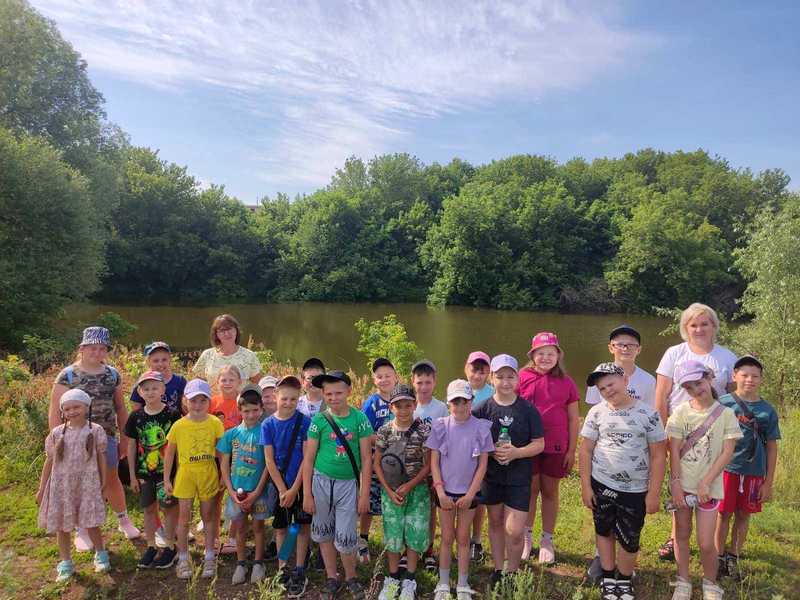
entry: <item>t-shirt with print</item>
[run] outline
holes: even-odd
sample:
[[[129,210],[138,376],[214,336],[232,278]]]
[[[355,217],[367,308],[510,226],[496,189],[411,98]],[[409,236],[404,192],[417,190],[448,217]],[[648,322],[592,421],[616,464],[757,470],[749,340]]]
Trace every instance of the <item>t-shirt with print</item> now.
[[[387,422],[378,430],[375,445],[376,449],[384,452],[393,444],[407,436],[404,453],[401,458],[408,478],[413,479],[424,466],[426,448],[425,444],[430,434],[431,426],[419,419],[414,419],[417,425],[412,432],[412,427],[406,430],[399,430],[394,421]]]
[[[192,369],[194,373],[210,382],[214,381],[223,366],[234,365],[239,369],[243,381],[248,380],[261,372],[262,367],[257,355],[252,351],[238,345],[236,352],[230,355],[225,355],[216,348],[207,348],[200,356],[197,362]]]
[[[222,394],[212,396],[209,406],[208,413],[215,416],[221,420],[226,431],[235,427],[241,423],[242,419],[238,406],[237,399],[233,398],[229,399],[225,399]]]
[[[211,466],[216,470],[215,455],[216,442],[224,435],[224,429],[221,421],[210,414],[205,420],[199,422],[183,417],[174,423],[167,435],[167,440],[177,446],[178,465],[180,469],[204,469]]]
[[[181,376],[173,374],[169,380],[165,384],[165,391],[161,399],[170,410],[182,413],[182,398],[187,382],[185,378]],[[137,388],[134,387],[130,399],[131,403],[140,405],[146,404],[138,392]]]
[[[614,408],[608,402],[604,401],[590,409],[584,421],[581,436],[595,442],[592,458],[592,477],[600,483],[612,489],[623,492],[639,493],[649,491],[650,463],[649,445],[664,441],[666,436],[659,414],[651,407],[642,402],[636,402],[631,406],[623,408]]]
[[[329,410],[318,414],[312,419],[308,431],[308,439],[314,439],[318,440],[319,445],[315,461],[314,468],[331,479],[345,480],[356,478],[353,470],[346,449],[340,442],[324,415],[331,416],[340,429],[354,456],[357,468],[361,470],[360,440],[374,434],[369,422],[364,414],[358,410],[350,408],[348,414],[343,417],[335,415]]]
[[[688,343],[685,342],[668,348],[661,360],[656,371],[657,374],[673,379],[673,386],[668,399],[668,407],[670,415],[677,406],[689,400],[690,396],[682,386],[676,384],[673,377],[676,366],[690,360],[700,362],[711,369],[714,373],[712,384],[719,397],[727,393],[727,385],[732,381],[733,367],[737,359],[736,355],[726,348],[715,344],[710,352],[706,354],[696,354],[690,350]]]
[[[388,402],[378,393],[372,393],[364,402],[361,409],[369,421],[374,432],[377,432],[385,423],[393,418]]]
[[[307,395],[303,395],[298,399],[297,410],[311,418],[320,412],[326,410],[326,406],[324,400],[320,399],[318,402],[314,402],[309,399]]]
[[[157,414],[151,414],[144,408],[133,411],[129,416],[125,426],[125,435],[136,442],[137,447],[136,464],[136,475],[143,479],[163,478],[163,458],[167,442],[167,435],[174,423],[181,418],[180,414],[164,406]]]
[[[445,492],[451,494],[465,494],[471,485],[477,466],[480,454],[494,451],[490,422],[471,415],[468,420],[458,423],[453,416],[434,420],[426,445],[430,449],[438,451],[440,455],[439,464],[442,476]]]
[[[77,365],[70,365],[60,371],[55,382],[71,389],[78,388],[87,393],[91,399],[90,413],[91,421],[101,425],[108,436],[115,436],[117,431],[116,412],[114,401],[114,392],[121,382],[121,378],[117,370],[105,364],[102,374],[90,374],[85,372]]]
[[[505,430],[510,437],[511,444],[516,447],[522,447],[528,445],[533,439],[542,438],[544,434],[540,417],[538,411],[523,399],[518,396],[513,403],[507,406],[498,404],[494,398],[490,398],[484,405],[473,411],[474,416],[491,422],[492,440],[496,446],[501,431]],[[521,485],[530,484],[533,465],[533,457],[515,459],[505,466],[493,459],[489,460],[485,480],[491,483],[506,485]]]
[[[726,407],[710,428],[681,459],[681,486],[686,493],[697,494],[697,486],[722,451],[724,440],[742,438],[742,433],[733,410]],[[714,402],[707,410],[702,411],[694,409],[688,401],[676,407],[667,422],[666,432],[670,439],[684,440],[694,431],[702,425],[718,402]],[[710,497],[721,500],[724,496],[722,472],[710,485]]]
[[[472,410],[474,411],[484,405],[494,394],[494,387],[490,384],[486,383],[481,389],[473,389]]]
[[[449,416],[449,411],[447,405],[434,397],[425,405],[418,403],[413,415],[415,418],[419,418],[426,423],[431,424],[440,418],[447,417]]]
[[[638,367],[636,367],[628,382],[627,389],[629,396],[638,402],[642,402],[647,406],[655,409],[655,395],[656,379],[649,373]],[[596,386],[587,387],[585,400],[587,404],[594,405],[604,401]]]
[[[548,374],[542,374],[530,368],[523,368],[519,373],[519,395],[534,406],[539,412],[544,430],[544,436],[545,444],[544,453],[563,454],[567,452],[569,444],[568,413],[568,405],[579,400],[578,390],[574,382],[569,376],[557,377]]]
[[[737,442],[732,459],[724,470],[741,475],[765,476],[767,469],[766,441],[777,440],[781,437],[778,421],[778,414],[770,404],[762,399],[755,402],[750,402],[740,399],[753,415],[750,419],[739,406],[733,394],[726,394],[719,399],[720,403],[732,409],[737,418],[744,437]]]
[[[280,471],[286,459],[297,419],[301,420],[295,444],[291,451],[291,457],[285,473],[281,474],[287,487],[292,487],[299,472],[303,458],[303,444],[306,440],[312,419],[297,410],[289,419],[281,420],[275,413],[263,421],[261,427],[261,445],[272,447],[275,463]]]
[[[237,426],[226,431],[216,445],[217,451],[230,455],[231,465],[230,473],[232,486],[235,490],[241,488],[245,491],[251,491],[255,490],[266,467],[265,462],[264,449],[261,443],[261,423],[257,423],[254,427],[248,428],[242,423]]]

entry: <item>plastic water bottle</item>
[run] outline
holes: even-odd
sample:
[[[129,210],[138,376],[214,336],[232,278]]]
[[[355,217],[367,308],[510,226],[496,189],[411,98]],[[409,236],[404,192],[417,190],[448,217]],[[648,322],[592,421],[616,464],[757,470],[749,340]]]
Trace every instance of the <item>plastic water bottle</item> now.
[[[236,494],[237,498],[240,502],[244,501],[247,497],[248,493],[244,491],[245,490],[241,487],[237,489],[237,493]],[[246,513],[250,511],[249,510],[245,510],[244,508],[240,507],[242,511]]]
[[[293,523],[289,525],[286,537],[278,552],[278,559],[282,561],[287,561],[295,547],[300,526],[298,523]]]
[[[509,433],[507,427],[501,427],[501,428],[496,445],[496,447],[507,446],[511,446],[511,441]],[[509,461],[497,461],[501,463],[499,464],[507,465]]]
[[[685,500],[687,507],[691,508],[696,507],[699,503],[699,499],[697,495],[693,494],[689,494],[685,496]],[[667,500],[664,505],[665,511],[670,512],[674,512],[678,510],[678,507],[671,500]]]

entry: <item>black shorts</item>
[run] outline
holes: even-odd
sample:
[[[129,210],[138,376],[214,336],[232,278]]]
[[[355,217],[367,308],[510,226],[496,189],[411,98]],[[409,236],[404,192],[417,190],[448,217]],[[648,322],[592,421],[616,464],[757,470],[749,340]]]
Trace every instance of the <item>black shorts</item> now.
[[[504,504],[510,508],[528,513],[531,493],[530,488],[530,482],[523,485],[507,485],[488,482],[484,481],[481,487],[482,504],[489,505]]]
[[[160,507],[165,509],[177,505],[177,500],[172,496],[159,498],[159,490],[163,489],[163,479],[159,478],[146,478],[140,480],[140,507],[144,509],[150,506],[158,500]]]
[[[620,545],[626,552],[635,553],[639,551],[640,543],[640,534],[644,524],[646,512],[646,492],[623,492],[611,489],[592,478],[591,485],[595,495],[596,507],[593,511],[595,531],[599,536],[607,537],[614,536]]]
[[[474,497],[469,509],[471,510],[475,509],[481,501],[480,492]],[[445,491],[445,493],[454,503],[466,494],[458,494],[450,493]],[[434,501],[436,506],[441,509],[441,507],[439,499],[438,494],[434,493]]]
[[[303,500],[303,494],[301,488],[292,506],[287,508],[280,506],[277,492],[276,494],[276,503],[272,525],[273,529],[286,529],[290,523],[296,523],[300,525],[310,524],[312,521],[312,516],[302,510]]]

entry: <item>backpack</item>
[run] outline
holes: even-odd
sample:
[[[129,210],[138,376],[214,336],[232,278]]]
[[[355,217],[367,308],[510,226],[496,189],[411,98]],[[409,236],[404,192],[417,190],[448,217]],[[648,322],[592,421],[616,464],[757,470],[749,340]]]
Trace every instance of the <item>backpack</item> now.
[[[417,430],[420,424],[420,420],[416,418],[407,431],[403,432],[402,436],[395,440],[382,452],[380,463],[386,481],[392,489],[396,489],[411,479],[409,476],[405,466],[405,452],[407,444],[413,432]]]

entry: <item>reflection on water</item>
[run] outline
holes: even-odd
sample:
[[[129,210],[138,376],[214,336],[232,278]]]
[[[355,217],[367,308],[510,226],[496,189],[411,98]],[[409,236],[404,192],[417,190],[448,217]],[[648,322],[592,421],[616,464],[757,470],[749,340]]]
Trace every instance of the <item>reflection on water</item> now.
[[[638,364],[652,373],[666,348],[680,340],[676,337],[664,337],[656,335],[668,324],[663,318],[635,315],[584,315],[503,311],[458,307],[434,308],[419,304],[349,304],[298,303],[292,304],[232,305],[201,307],[81,305],[68,310],[68,318],[88,321],[101,312],[112,311],[138,326],[135,336],[137,342],[144,344],[155,339],[161,339],[180,349],[209,347],[209,325],[216,315],[227,312],[233,314],[242,324],[245,341],[248,336],[272,349],[278,359],[300,364],[309,356],[319,356],[329,368],[353,368],[356,372],[367,373],[366,360],[356,350],[358,336],[353,324],[360,318],[375,320],[393,312],[405,325],[409,335],[438,366],[440,374],[437,391],[441,394],[448,380],[463,375],[463,363],[470,350],[481,349],[492,355],[503,352],[516,356],[523,365],[531,338],[537,331],[548,330],[556,332],[564,349],[567,368],[582,391],[586,374],[599,362],[611,358],[607,351],[607,333],[619,324],[627,323],[639,330],[643,338],[643,347]]]

